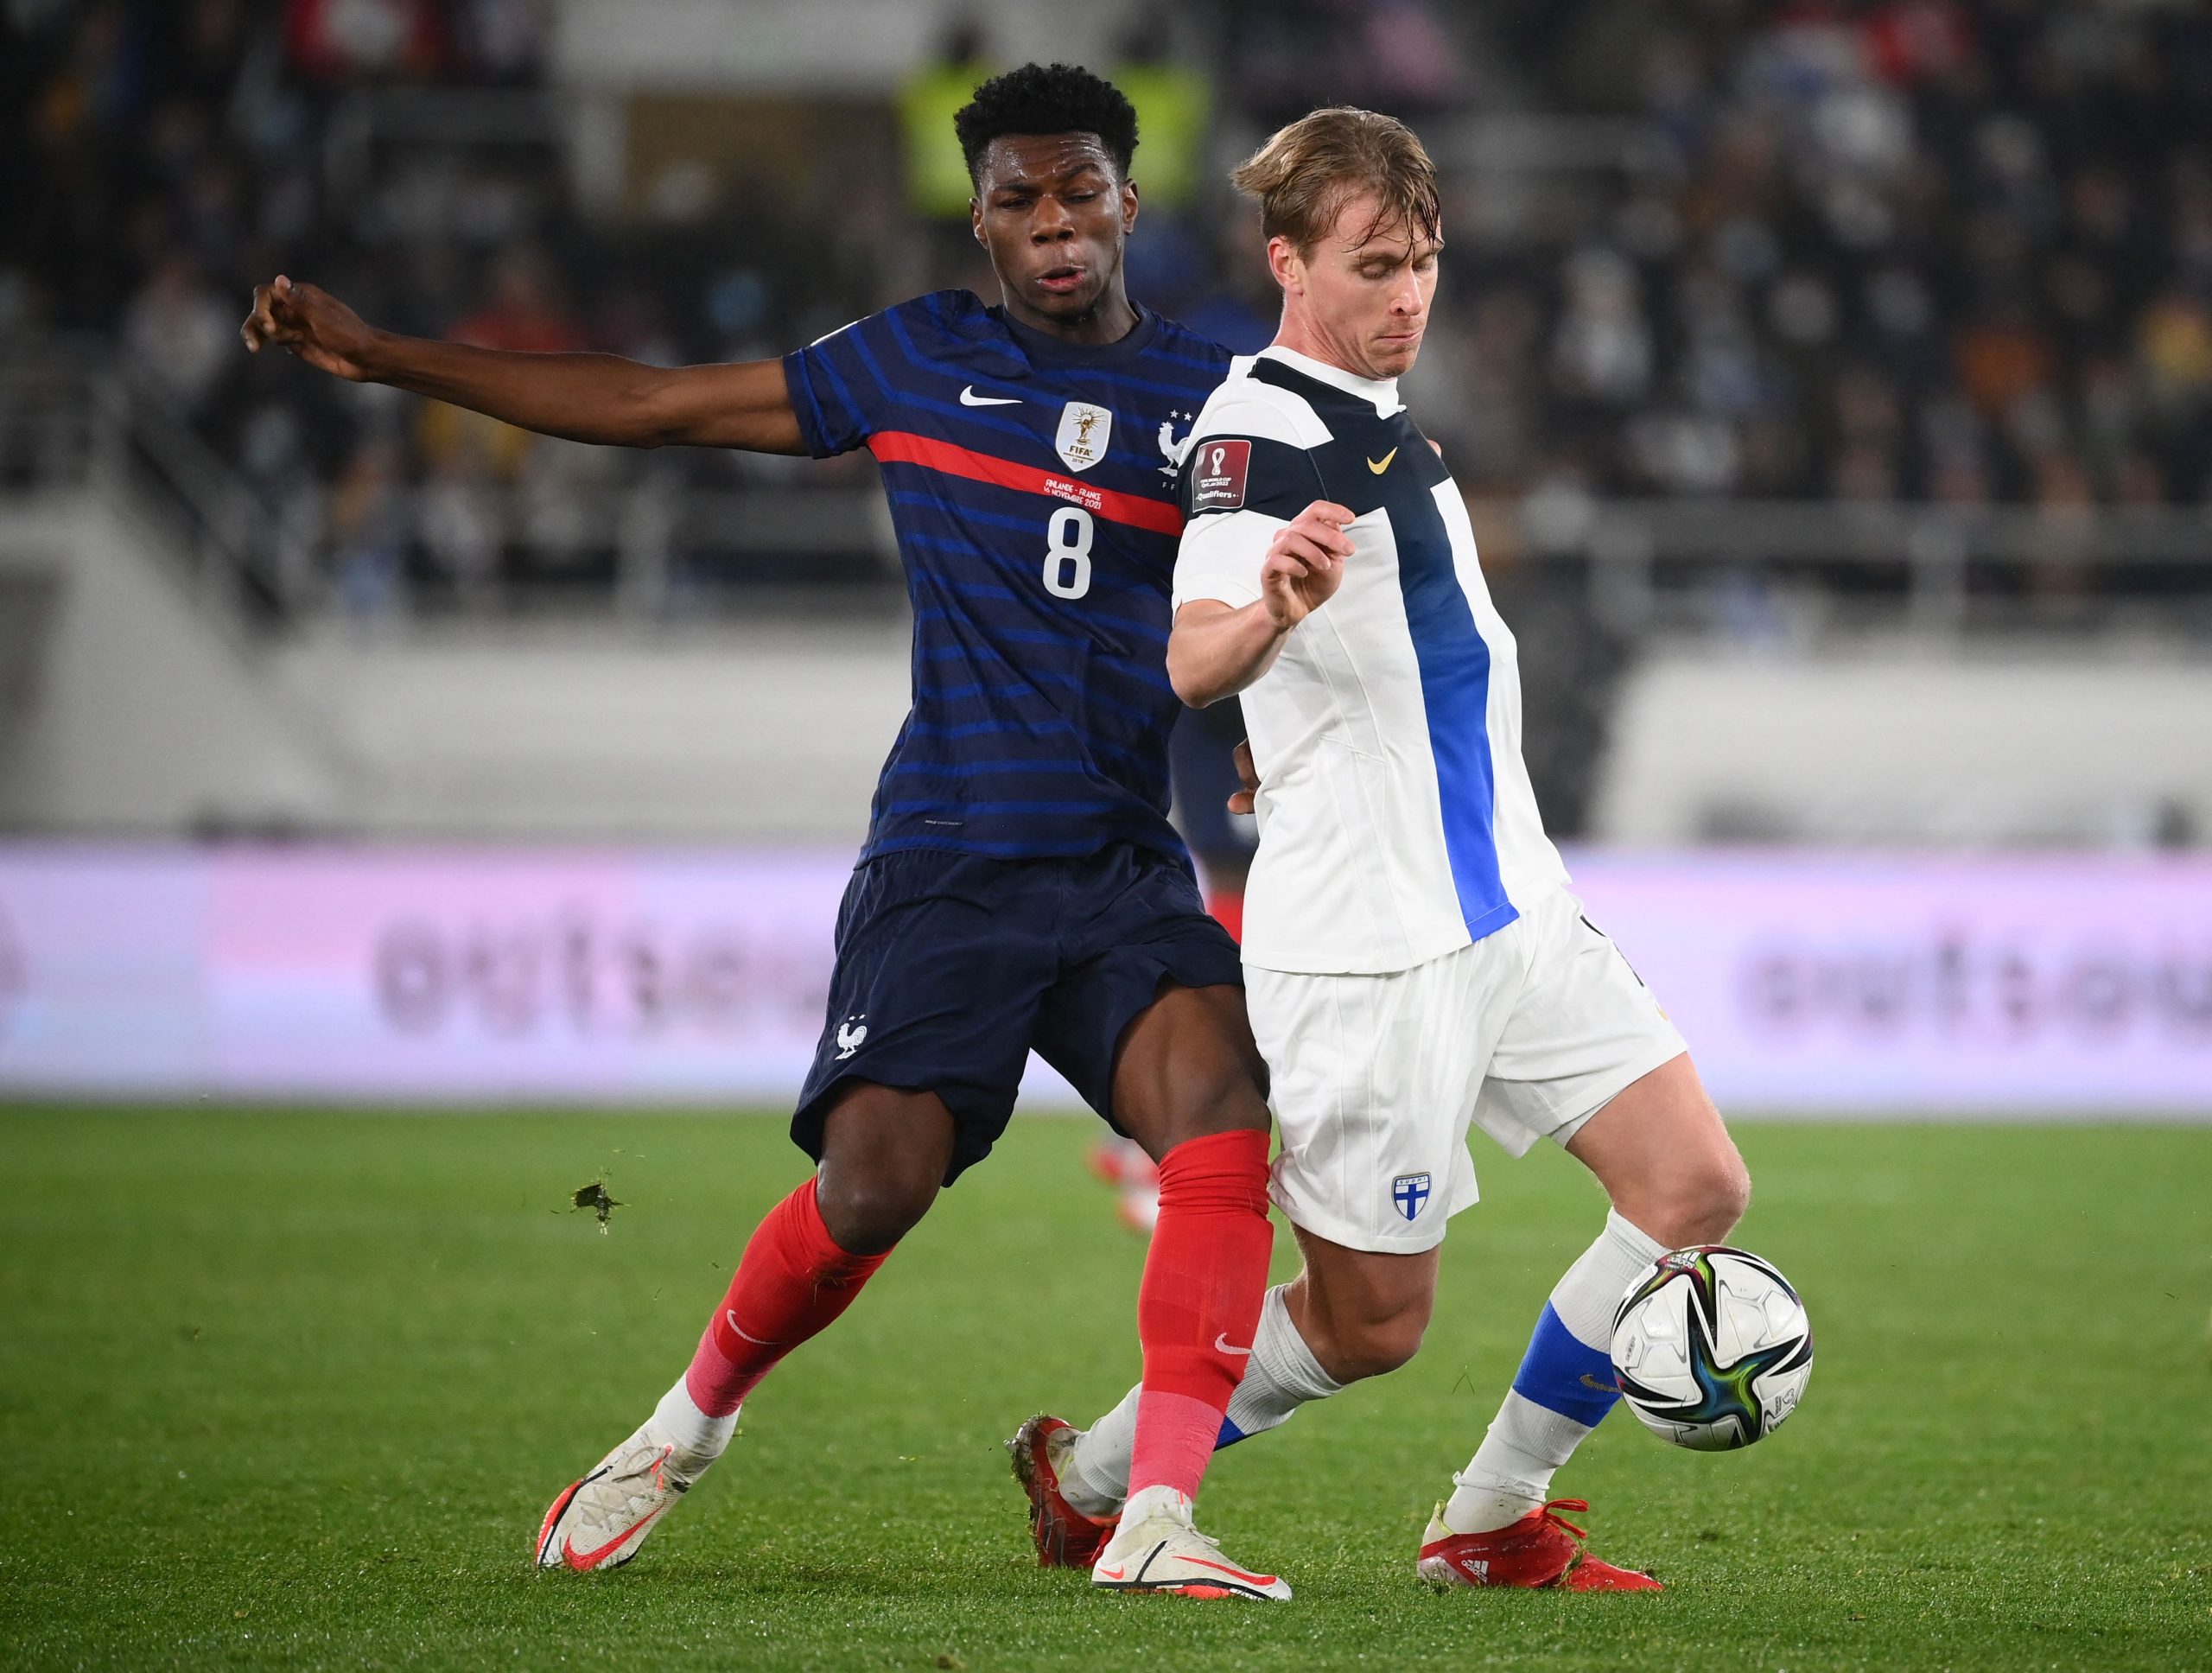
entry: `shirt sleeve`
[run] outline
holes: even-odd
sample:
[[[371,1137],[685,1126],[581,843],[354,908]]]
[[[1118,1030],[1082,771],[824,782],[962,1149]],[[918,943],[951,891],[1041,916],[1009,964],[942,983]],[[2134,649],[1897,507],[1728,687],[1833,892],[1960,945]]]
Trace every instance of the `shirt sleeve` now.
[[[889,309],[855,321],[784,357],[787,390],[805,447],[813,457],[826,458],[861,448],[876,431],[887,427],[893,395],[880,370],[887,362],[883,349],[894,344]]]
[[[1274,533],[1314,501],[1326,497],[1318,467],[1286,416],[1264,402],[1243,398],[1205,415],[1179,473],[1179,493],[1186,519],[1178,554],[1172,600],[1176,608],[1194,599],[1214,599],[1238,607],[1261,597],[1260,573]]]

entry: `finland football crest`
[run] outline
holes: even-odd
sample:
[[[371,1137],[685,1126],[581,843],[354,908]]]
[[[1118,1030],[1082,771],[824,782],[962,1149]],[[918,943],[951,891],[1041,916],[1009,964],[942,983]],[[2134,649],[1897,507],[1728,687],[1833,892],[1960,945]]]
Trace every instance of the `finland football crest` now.
[[[1432,1193],[1432,1175],[1425,1172],[1398,1176],[1392,1182],[1392,1199],[1402,1218],[1410,1222],[1415,1219]]]
[[[1070,468],[1077,472],[1085,471],[1105,456],[1112,424],[1112,414],[1108,409],[1088,403],[1071,400],[1065,406],[1056,437],[1057,452]]]

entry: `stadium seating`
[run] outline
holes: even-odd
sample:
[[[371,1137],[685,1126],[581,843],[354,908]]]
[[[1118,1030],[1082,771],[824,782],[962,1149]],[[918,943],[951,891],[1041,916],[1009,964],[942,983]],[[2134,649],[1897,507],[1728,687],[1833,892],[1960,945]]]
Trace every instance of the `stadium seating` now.
[[[1616,829],[1622,766],[1605,767],[1624,676],[1671,643],[1831,654],[1870,633],[1942,644],[2025,634],[2123,662],[2145,641],[2185,658],[2212,625],[2212,24],[2187,9],[2025,9],[1980,0],[1836,9],[1514,1],[1487,8],[1231,5],[1126,48],[1211,79],[1217,160],[1322,98],[1356,98],[1409,116],[1445,165],[1452,249],[1445,299],[1407,393],[1469,493],[1493,585],[1528,648],[1530,769],[1558,830]],[[379,645],[548,622],[622,643],[645,622],[893,621],[904,601],[871,465],[582,448],[235,350],[249,286],[278,270],[315,278],[392,328],[517,347],[596,347],[658,362],[772,354],[923,286],[986,283],[972,249],[899,207],[897,77],[869,89],[787,68],[722,92],[663,91],[681,28],[576,63],[544,30],[566,13],[572,42],[601,41],[620,8],[455,4],[444,31],[347,34],[314,1],[166,8],[19,6],[0,19],[0,164],[28,188],[0,227],[0,487],[130,495],[150,563],[239,634],[296,659],[325,654],[333,623],[373,623]],[[1181,214],[1152,203],[1129,257],[1136,294],[1245,348],[1266,339],[1270,302],[1242,215],[1218,183]],[[488,827],[596,783],[620,747],[582,742]],[[479,661],[491,710],[524,705],[531,678],[522,654]],[[673,796],[640,829],[753,828]],[[1095,20],[1101,47],[1154,16],[1128,5]],[[436,796],[369,821],[408,829],[442,819]],[[686,697],[672,684],[659,734],[682,728]]]

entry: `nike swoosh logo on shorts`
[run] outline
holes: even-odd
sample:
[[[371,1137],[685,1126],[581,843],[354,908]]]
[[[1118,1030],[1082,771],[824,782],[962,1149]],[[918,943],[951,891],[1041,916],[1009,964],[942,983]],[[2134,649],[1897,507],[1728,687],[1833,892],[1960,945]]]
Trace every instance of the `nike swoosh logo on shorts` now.
[[[1216,1352],[1232,1356],[1249,1356],[1253,1351],[1251,1346],[1237,1347],[1229,1343],[1224,1332],[1217,1334],[1214,1347]]]
[[[994,398],[976,395],[972,385],[964,386],[958,398],[962,404],[972,407],[1023,404],[1020,398]]]

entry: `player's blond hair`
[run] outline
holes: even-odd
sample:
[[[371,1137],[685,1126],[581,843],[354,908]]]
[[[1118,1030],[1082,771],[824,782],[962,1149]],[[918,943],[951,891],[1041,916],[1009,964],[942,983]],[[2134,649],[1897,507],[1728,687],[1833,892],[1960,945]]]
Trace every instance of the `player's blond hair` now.
[[[1260,202],[1263,238],[1286,237],[1303,257],[1331,231],[1347,201],[1371,193],[1377,202],[1376,215],[1358,242],[1388,227],[1402,226],[1412,237],[1436,238],[1441,224],[1435,165],[1416,136],[1395,118],[1354,107],[1330,107],[1313,111],[1280,130],[1231,175],[1232,184]]]

